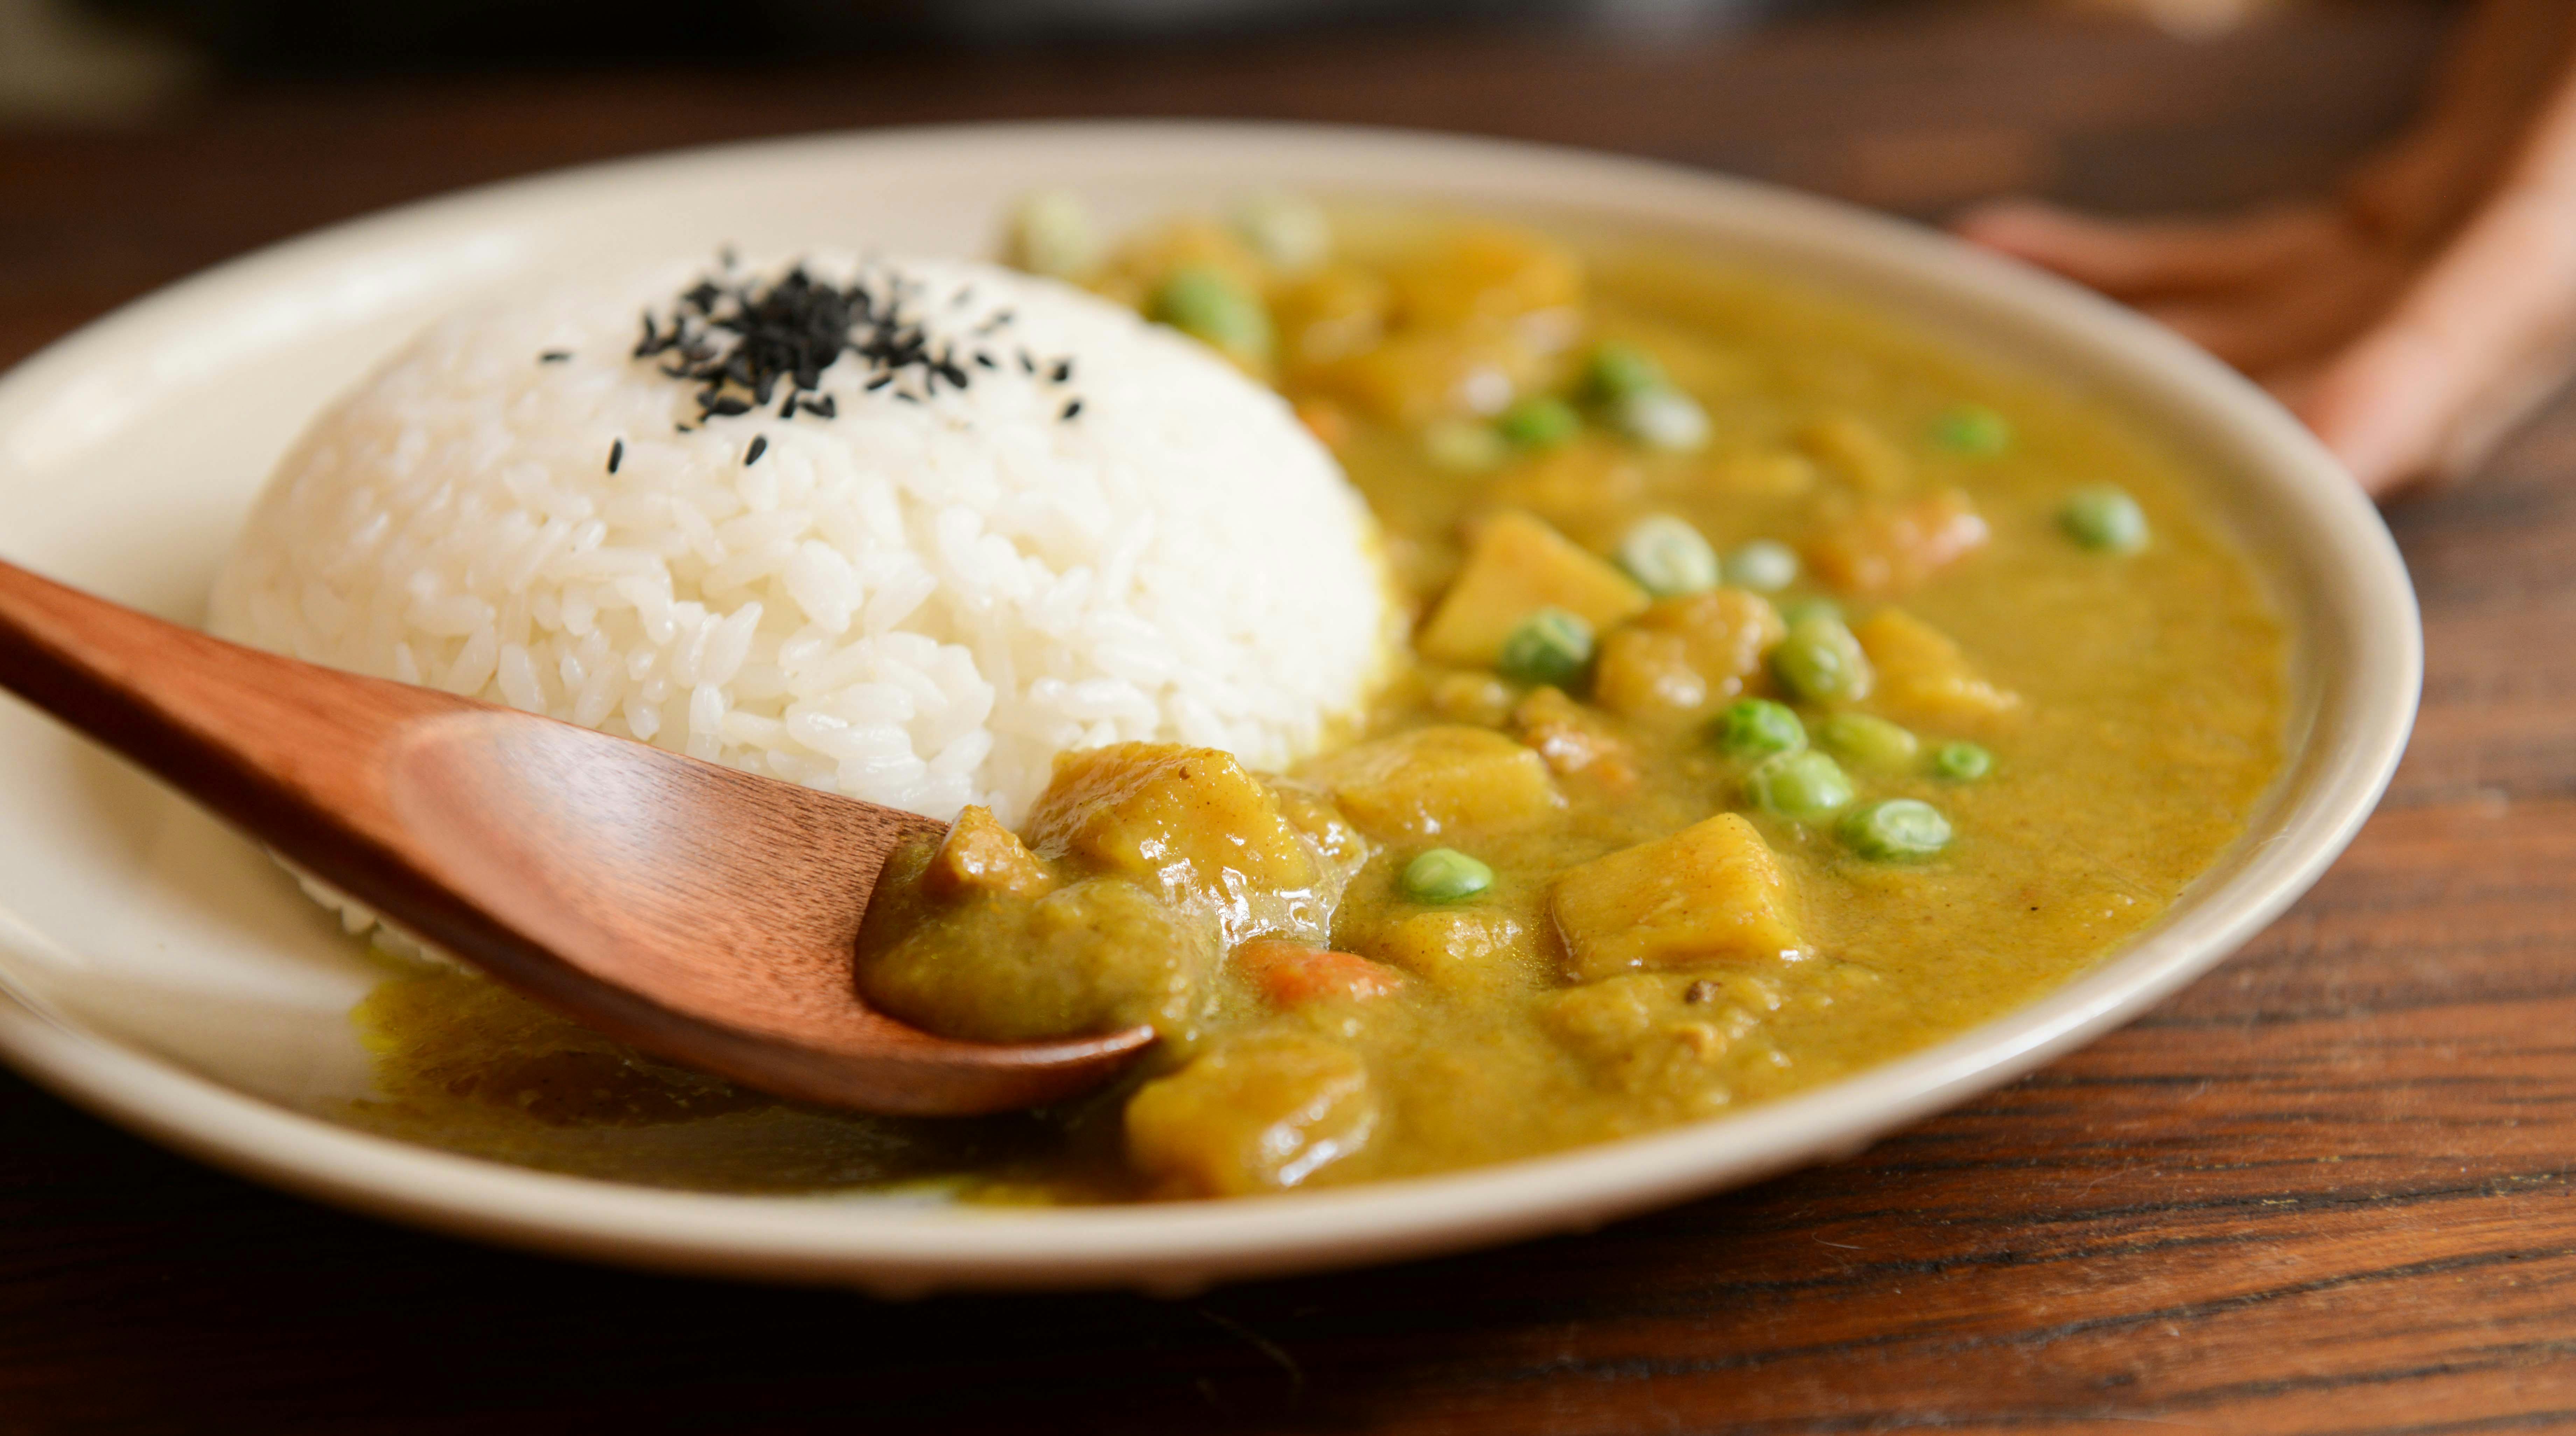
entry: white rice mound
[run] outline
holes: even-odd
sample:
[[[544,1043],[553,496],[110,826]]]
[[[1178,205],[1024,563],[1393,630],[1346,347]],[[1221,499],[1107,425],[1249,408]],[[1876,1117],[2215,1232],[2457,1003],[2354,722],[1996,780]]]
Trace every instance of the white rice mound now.
[[[970,376],[919,401],[918,371],[871,392],[867,362],[846,354],[821,376],[838,415],[701,417],[694,386],[633,355],[643,309],[660,313],[713,265],[678,264],[608,282],[528,291],[440,323],[324,414],[282,464],[218,578],[211,612],[216,633],[312,661],[479,697],[943,820],[975,802],[1016,824],[1064,751],[1136,739],[1226,748],[1255,768],[1280,769],[1312,751],[1381,678],[1396,625],[1373,522],[1332,459],[1277,398],[1192,341],[1074,288],[974,263],[806,258],[818,279],[899,275],[919,286],[905,303]]]

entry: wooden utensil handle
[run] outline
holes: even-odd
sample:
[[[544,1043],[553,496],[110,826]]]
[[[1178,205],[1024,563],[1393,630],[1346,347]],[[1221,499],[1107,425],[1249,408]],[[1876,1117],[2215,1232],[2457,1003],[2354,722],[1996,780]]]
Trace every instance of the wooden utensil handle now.
[[[118,605],[0,561],[0,684],[298,858],[373,838],[387,831],[381,757],[400,726],[440,706],[466,707],[445,695],[321,669],[219,639]]]

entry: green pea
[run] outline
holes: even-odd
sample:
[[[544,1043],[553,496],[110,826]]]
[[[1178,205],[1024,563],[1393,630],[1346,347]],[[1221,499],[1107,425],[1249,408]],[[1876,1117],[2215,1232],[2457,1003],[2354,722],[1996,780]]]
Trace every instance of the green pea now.
[[[2059,523],[2067,534],[2084,548],[2115,553],[2132,553],[2146,546],[2150,534],[2144,513],[2133,497],[2114,485],[2094,485],[2078,489],[2068,496],[2059,513]]]
[[[1458,901],[1487,891],[1496,880],[1492,868],[1478,859],[1446,847],[1427,850],[1408,862],[1400,878],[1406,895],[1417,901],[1442,903]]]
[[[1506,440],[1523,449],[1540,449],[1554,447],[1570,441],[1580,430],[1581,422],[1574,410],[1559,398],[1537,396],[1522,400],[1504,411],[1495,421],[1495,428]]]
[[[2013,435],[2009,422],[1999,413],[1980,405],[1964,405],[1946,412],[1934,424],[1934,440],[1939,446],[1952,452],[1975,457],[1993,457],[2010,447]]]
[[[1778,611],[1785,625],[1793,626],[1811,617],[1823,617],[1839,623],[1844,621],[1843,611],[1840,605],[1831,599],[1818,596],[1806,596],[1787,600],[1778,605]]]
[[[1154,291],[1149,308],[1150,316],[1229,353],[1253,357],[1269,355],[1274,341],[1270,317],[1261,300],[1220,269],[1202,265],[1188,265],[1173,270]]]
[[[1678,452],[1696,450],[1706,445],[1713,429],[1705,410],[1691,397],[1675,389],[1657,389],[1627,396],[1614,402],[1610,418],[1621,433],[1650,448]]]
[[[1742,545],[1727,555],[1722,565],[1725,581],[1736,587],[1763,593],[1777,592],[1796,580],[1800,570],[1800,563],[1796,553],[1784,544],[1769,539],[1757,539]]]
[[[1934,751],[1931,770],[1939,777],[1956,781],[1971,781],[1983,778],[1992,770],[1993,758],[1988,750],[1973,742],[1955,741],[1943,745]]]
[[[1854,791],[1848,778],[1832,758],[1811,748],[1774,755],[1755,768],[1747,777],[1747,792],[1761,808],[1800,821],[1815,821],[1831,815],[1851,803]]]
[[[1892,722],[1863,713],[1845,712],[1827,717],[1816,730],[1817,742],[1851,762],[1882,769],[1897,769],[1912,764],[1920,747],[1915,734]]]
[[[1425,455],[1439,467],[1461,473],[1479,472],[1496,467],[1509,457],[1510,445],[1489,425],[1475,421],[1451,419],[1434,422],[1423,431],[1422,440]]]
[[[1808,740],[1804,726],[1794,712],[1782,704],[1762,699],[1741,699],[1722,711],[1714,727],[1717,745],[1732,757],[1757,759],[1805,748]]]
[[[1591,660],[1594,642],[1591,625],[1580,616],[1560,608],[1548,607],[1531,614],[1504,641],[1495,666],[1502,676],[1524,684],[1569,687],[1580,677]]]
[[[1633,343],[1607,339],[1595,346],[1587,361],[1585,369],[1585,387],[1592,396],[1605,400],[1615,400],[1670,387],[1663,368],[1652,355]]]
[[[1898,861],[1934,857],[1951,842],[1952,829],[1946,818],[1933,806],[1915,799],[1891,799],[1851,811],[1842,821],[1838,830],[1843,841],[1862,856],[1877,860]]]
[[[1874,685],[1874,673],[1855,636],[1840,620],[1820,614],[1807,614],[1789,625],[1785,638],[1773,649],[1770,660],[1772,673],[1793,697],[1813,703],[1855,701],[1866,697]]]
[[[1712,548],[1696,528],[1678,518],[1658,515],[1643,519],[1629,529],[1620,541],[1615,555],[1620,566],[1649,593],[1659,598],[1703,592],[1718,587],[1721,567]]]

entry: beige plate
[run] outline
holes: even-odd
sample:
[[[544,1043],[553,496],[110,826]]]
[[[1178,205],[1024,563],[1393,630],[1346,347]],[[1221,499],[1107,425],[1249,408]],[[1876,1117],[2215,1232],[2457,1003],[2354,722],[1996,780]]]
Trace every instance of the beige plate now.
[[[917,252],[983,252],[999,207],[1035,184],[1073,187],[1121,222],[1257,187],[1468,205],[1549,223],[1651,234],[1779,267],[1878,302],[1942,334],[2109,395],[2227,483],[2226,514],[2268,566],[2296,630],[2294,761],[2250,835],[2158,927],[2053,996],[1936,1047],[1803,1096],[1681,1130],[1453,1176],[1234,1203],[1095,1210],[971,1210],[891,1197],[737,1198],[670,1192],[534,1173],[364,1135],[312,1114],[365,1089],[364,1061],[344,1014],[378,972],[246,842],[18,704],[0,701],[0,1048],[27,1074],[91,1109],[206,1160],[330,1201],[466,1235],[626,1263],[914,1292],[935,1288],[1117,1285],[1179,1291],[1219,1279],[1383,1260],[1578,1228],[1829,1157],[2002,1083],[2134,1016],[2226,956],[2301,893],[2340,851],[2377,800],[2405,745],[2421,675],[2421,635],[2406,574],[2383,526],[2328,456],[2270,400],[2200,353],[2110,304],[1918,229],[1829,203],[1665,167],[1560,150],[1387,132],[1206,123],[972,128],[833,137],[678,154],[486,189],[338,227],[219,268],[95,323],[0,379],[0,555],[167,615],[194,620],[219,555],[273,461],[317,407],[439,312],[527,272],[690,253],[864,244]]]

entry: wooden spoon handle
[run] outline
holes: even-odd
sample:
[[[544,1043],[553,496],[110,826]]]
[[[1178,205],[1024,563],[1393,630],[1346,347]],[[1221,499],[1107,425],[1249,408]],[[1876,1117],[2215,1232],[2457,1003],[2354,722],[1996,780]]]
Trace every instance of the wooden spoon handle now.
[[[385,793],[384,760],[399,732],[425,718],[476,706],[440,693],[323,669],[232,643],[134,611],[0,562],[0,688],[11,690],[137,763],[325,877],[351,860],[385,859],[384,840],[393,833]]]

